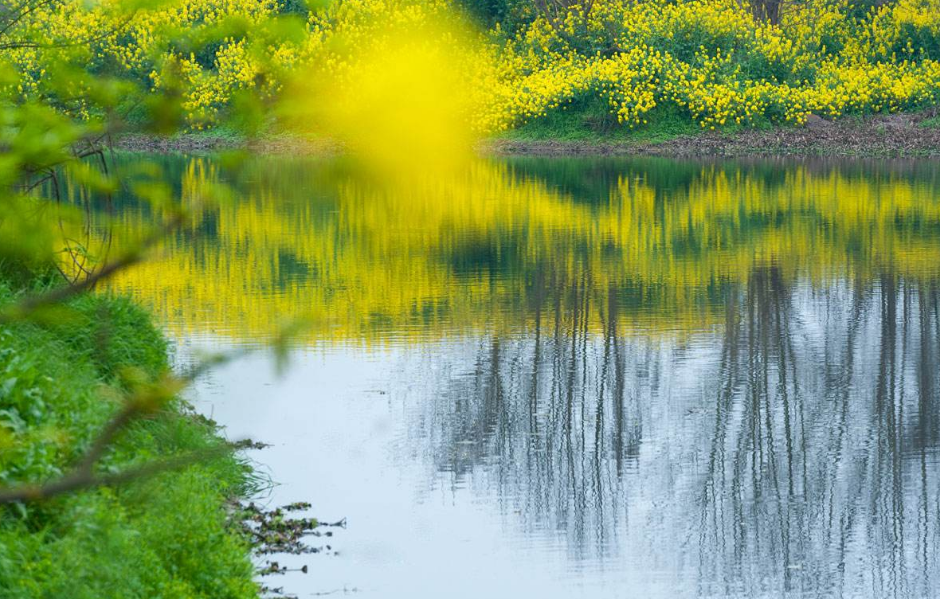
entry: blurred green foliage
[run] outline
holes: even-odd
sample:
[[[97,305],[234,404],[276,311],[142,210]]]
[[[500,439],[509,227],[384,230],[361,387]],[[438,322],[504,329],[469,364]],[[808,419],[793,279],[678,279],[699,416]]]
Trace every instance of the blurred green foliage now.
[[[247,541],[229,520],[225,502],[255,492],[257,483],[249,467],[233,454],[114,489],[102,488],[59,496],[42,503],[0,507],[0,598],[66,597],[87,599],[141,597],[191,598],[204,597],[252,597],[257,595]],[[86,296],[69,303],[69,318],[51,326],[25,322],[0,327],[0,486],[57,477],[75,462],[121,405],[121,399],[127,392],[126,371],[153,381],[167,370],[166,344],[146,314],[126,299]],[[98,468],[112,472],[127,466],[217,447],[223,442],[213,424],[192,415],[178,399],[154,415],[127,428]],[[17,292],[6,280],[0,280],[0,304],[14,300]]]
[[[55,0],[11,0],[0,13],[0,492],[61,481],[94,455],[87,474],[91,479],[177,458],[191,465],[114,486],[91,485],[36,501],[0,504],[0,598],[245,598],[259,595],[249,541],[233,515],[232,501],[255,494],[260,484],[249,465],[231,450],[215,425],[196,415],[174,394],[179,384],[169,373],[166,342],[146,314],[125,298],[86,294],[85,284],[115,264],[130,265],[199,205],[225,196],[224,185],[189,190],[187,199],[163,183],[159,165],[141,161],[131,170],[116,168],[109,155],[109,136],[131,126],[160,134],[178,131],[184,119],[182,97],[171,64],[164,71],[162,94],[152,94],[144,81],[113,76],[113,65],[93,60],[86,44],[75,43],[76,35],[28,18],[41,9],[68,21],[66,3]],[[62,201],[63,195],[104,199],[121,187],[151,208],[161,224],[118,256],[87,244],[81,234],[89,224],[81,206]],[[206,57],[238,23],[169,34],[165,39]],[[159,3],[123,0],[109,4],[100,31],[78,32],[85,36],[113,36],[142,9]],[[142,409],[121,426],[100,452],[94,451],[109,426],[136,401]],[[232,122],[249,128],[259,110],[247,99],[234,107]],[[39,56],[35,73],[14,70],[10,56]],[[189,456],[212,456],[190,461]]]

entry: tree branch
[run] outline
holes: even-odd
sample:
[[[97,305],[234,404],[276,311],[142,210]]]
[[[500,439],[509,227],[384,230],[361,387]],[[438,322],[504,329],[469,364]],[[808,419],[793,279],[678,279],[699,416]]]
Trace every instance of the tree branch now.
[[[79,282],[55,288],[50,291],[27,298],[0,310],[0,324],[21,320],[36,310],[63,302],[91,289],[98,283],[109,278],[142,260],[144,252],[162,239],[171,231],[181,224],[182,220],[181,215],[175,215],[161,230],[144,240],[139,248],[105,265],[95,273]]]
[[[167,471],[178,470],[200,461],[225,454],[249,446],[250,441],[240,441],[233,443],[228,443],[212,449],[193,452],[187,454],[149,463],[114,473],[97,475],[92,472],[78,469],[59,479],[45,484],[35,485],[25,485],[0,491],[0,505],[18,502],[32,502],[48,499],[66,493],[105,486],[113,486],[153,476]]]
[[[120,433],[134,422],[151,414],[162,405],[164,396],[172,396],[180,388],[191,383],[199,376],[213,367],[242,355],[250,350],[241,350],[236,352],[221,354],[204,361],[180,377],[172,377],[163,381],[161,387],[149,387],[137,393],[106,425],[87,451],[69,472],[56,480],[40,484],[28,484],[0,491],[0,504],[16,502],[41,500],[65,493],[88,488],[114,485],[154,475],[165,471],[178,469],[221,453],[238,449],[256,447],[255,443],[249,440],[228,443],[210,450],[194,452],[185,455],[149,463],[112,474],[96,474],[93,467],[106,453]]]

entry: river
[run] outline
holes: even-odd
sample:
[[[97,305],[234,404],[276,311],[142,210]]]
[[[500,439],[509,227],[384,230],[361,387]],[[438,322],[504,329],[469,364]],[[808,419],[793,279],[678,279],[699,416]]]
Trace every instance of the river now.
[[[277,556],[282,565],[310,567],[265,582],[303,597],[330,593],[382,598],[619,597],[927,597],[936,595],[940,565],[940,167],[930,163],[523,158],[482,160],[456,173],[378,180],[339,160],[280,157],[253,158],[232,170],[221,157],[160,156],[173,193],[195,205],[203,182],[226,179],[237,192],[185,225],[156,257],[112,282],[157,313],[184,365],[203,352],[261,347],[290,321],[304,324],[282,372],[268,353],[253,354],[211,372],[189,392],[196,407],[226,427],[227,434],[273,444],[251,456],[279,483],[265,500],[273,505],[306,499],[324,520],[346,519],[347,527],[311,542],[331,549],[319,555]],[[129,198],[118,198],[115,220],[120,230],[142,229],[155,215]]]

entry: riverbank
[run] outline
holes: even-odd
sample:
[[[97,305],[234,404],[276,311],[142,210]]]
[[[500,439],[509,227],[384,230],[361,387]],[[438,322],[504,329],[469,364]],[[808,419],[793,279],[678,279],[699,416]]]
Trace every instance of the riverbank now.
[[[482,154],[506,156],[519,155],[563,156],[592,155],[640,155],[670,157],[823,156],[896,158],[911,157],[940,157],[940,117],[935,116],[935,111],[830,119],[812,117],[803,127],[774,127],[725,131],[698,131],[688,128],[661,131],[637,130],[608,131],[602,134],[586,130],[574,135],[551,136],[550,132],[522,129],[480,142],[478,148]],[[200,153],[241,149],[261,154],[292,154],[327,155],[341,152],[341,146],[333,142],[293,135],[271,134],[250,138],[224,131],[182,134],[168,138],[130,133],[116,138],[115,147],[123,151]]]
[[[0,506],[0,595],[3,599],[46,597],[89,599],[138,597],[161,598],[258,597],[249,539],[234,513],[231,500],[252,496],[259,485],[249,464],[227,449],[217,425],[194,414],[182,400],[175,398],[153,415],[134,422],[121,433],[96,466],[99,473],[121,472],[128,467],[194,453],[214,456],[188,466],[117,486],[65,493],[40,502]],[[167,343],[146,314],[127,299],[95,294],[70,302],[66,316],[48,324],[19,323],[0,326],[0,487],[56,478],[75,465],[117,412],[132,387],[154,381],[168,370]],[[24,286],[0,278],[0,305],[39,285],[31,279]]]
[[[671,136],[653,141],[612,140],[608,137],[578,140],[555,140],[510,136],[487,143],[487,151],[498,155],[645,155],[682,158],[687,157],[816,156],[867,157],[899,158],[904,157],[940,157],[940,122],[926,113],[902,113],[869,117],[847,118],[831,121],[814,117],[803,127],[774,127],[756,130],[708,131]]]

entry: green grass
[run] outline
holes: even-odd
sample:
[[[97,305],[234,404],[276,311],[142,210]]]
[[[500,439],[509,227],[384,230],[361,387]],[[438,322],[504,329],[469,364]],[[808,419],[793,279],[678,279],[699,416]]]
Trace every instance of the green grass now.
[[[615,116],[610,114],[609,107],[598,99],[592,98],[585,101],[573,103],[551,111],[543,117],[532,120],[504,134],[506,138],[532,141],[541,140],[624,142],[628,130],[618,123]]]
[[[917,126],[928,129],[936,129],[940,128],[940,116],[934,116],[923,119],[919,122]]]
[[[233,148],[242,147],[248,139],[245,133],[235,128],[225,125],[221,125],[208,130],[182,133],[178,133],[169,137],[170,140],[176,139],[193,138],[197,138],[205,141],[211,147],[220,147],[224,148],[233,147]]]
[[[257,489],[251,469],[234,455],[226,456],[116,488],[87,490],[28,505],[0,506],[0,598],[126,599],[131,598],[244,598],[257,596],[248,541],[228,519],[226,504],[232,498],[249,495]],[[166,343],[145,314],[125,298],[86,297],[72,303],[66,318],[56,324],[0,326],[0,486],[53,479],[77,459],[119,405],[123,373],[131,366],[147,377],[156,377],[167,368]],[[190,414],[180,401],[124,432],[112,452],[100,463],[101,470],[116,470],[131,464],[218,446],[222,441],[215,426]],[[0,275],[0,305],[22,292]]]
[[[690,115],[670,106],[656,108],[647,115],[648,123],[631,128],[618,123],[606,102],[596,98],[577,101],[552,111],[544,116],[530,121],[499,136],[499,138],[522,141],[556,141],[604,144],[653,144],[667,142],[683,136],[694,136],[703,132],[702,128],[692,120]],[[743,127],[733,125],[722,128],[722,132],[731,133],[743,130]],[[762,129],[771,127],[765,123],[755,128]]]

